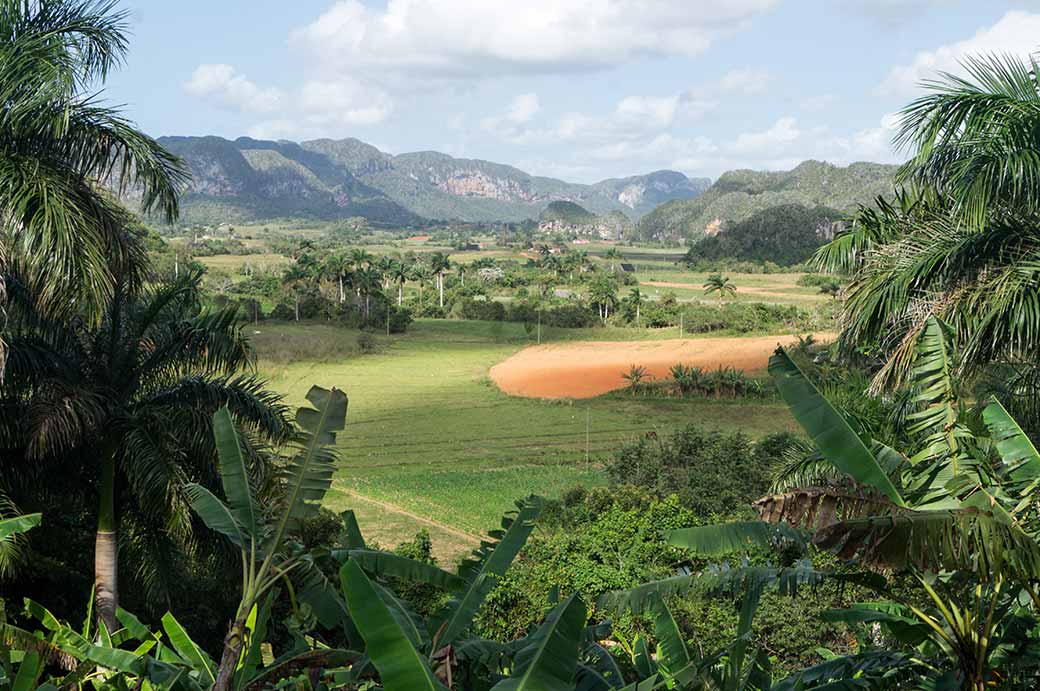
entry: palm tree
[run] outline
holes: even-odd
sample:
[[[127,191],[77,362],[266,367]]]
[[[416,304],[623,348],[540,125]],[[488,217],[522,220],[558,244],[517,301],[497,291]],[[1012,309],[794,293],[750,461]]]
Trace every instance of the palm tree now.
[[[390,284],[390,274],[395,261],[394,257],[387,255],[382,255],[375,261],[375,267],[380,274],[383,291],[384,290],[388,289]]]
[[[310,283],[311,275],[301,263],[295,263],[284,271],[282,278],[283,285],[287,287],[293,295],[294,301],[294,311],[295,321],[299,323],[300,317],[300,292]]]
[[[602,275],[592,282],[589,288],[589,297],[598,307],[601,320],[606,321],[609,317],[611,308],[617,303],[617,286],[613,279],[605,275]]]
[[[0,164],[0,296],[4,277],[15,264],[23,280],[33,285],[39,309],[66,316],[76,311],[96,324],[115,288],[117,274],[129,281],[129,269],[136,261],[121,232],[129,217],[104,187],[140,197],[142,211],[156,213],[167,222],[178,215],[178,189],[188,176],[182,162],[95,98],[108,73],[120,64],[127,53],[127,11],[114,11],[113,3],[90,0],[52,0],[48,2],[4,2],[0,8]],[[3,334],[0,330],[0,374],[3,369]]]
[[[974,374],[993,361],[1033,360],[1040,349],[1040,313],[1032,307],[1038,284],[1037,262],[1040,257],[1040,169],[1035,154],[1040,147],[1040,88],[1037,83],[1038,64],[1015,56],[968,58],[964,78],[945,74],[927,85],[929,92],[903,109],[896,142],[913,153],[896,178],[903,186],[894,197],[859,211],[849,232],[840,235],[819,251],[815,259],[823,268],[853,272],[845,296],[839,342],[846,352],[866,343],[880,344],[887,364],[873,384],[878,388],[897,385],[909,376],[909,363],[928,318],[934,315],[954,328],[963,347],[962,372]]]
[[[373,293],[378,293],[382,283],[382,276],[376,268],[372,267],[366,267],[359,270],[354,273],[355,283],[360,295],[364,300],[364,312],[366,320],[370,315],[370,299]]]
[[[411,278],[412,274],[411,268],[402,260],[396,260],[392,266],[389,274],[391,281],[397,284],[398,290],[398,306],[400,307],[403,303],[403,288],[406,282]]]
[[[346,298],[345,287],[345,281],[351,270],[352,262],[344,253],[332,253],[326,260],[324,266],[325,273],[338,282],[339,302],[344,302]]]
[[[429,266],[421,260],[417,260],[415,264],[411,268],[411,278],[417,282],[419,286],[419,297],[421,303],[426,283],[432,278],[433,274]]]
[[[703,285],[705,295],[709,295],[716,292],[718,296],[718,305],[721,310],[723,302],[723,297],[727,295],[735,295],[736,289],[728,277],[725,277],[720,274],[713,274],[708,277]]]
[[[444,305],[444,275],[451,267],[451,263],[447,255],[441,252],[434,252],[430,258],[430,267],[432,272],[436,275],[439,293],[439,305],[442,309]]]
[[[119,282],[98,326],[77,318],[55,319],[38,311],[32,294],[19,286],[11,295],[11,355],[7,380],[0,387],[0,431],[7,463],[17,462],[24,472],[29,463],[75,473],[71,459],[83,459],[87,483],[98,488],[98,506],[94,577],[99,617],[114,632],[119,596],[117,546],[121,543],[120,522],[128,522],[134,533],[150,536],[145,544],[134,544],[134,552],[161,554],[164,539],[185,547],[192,543],[192,525],[182,487],[187,479],[211,483],[213,448],[208,440],[209,416],[225,404],[245,427],[266,440],[283,441],[291,430],[278,396],[265,390],[263,381],[242,371],[252,366],[253,354],[246,338],[242,337],[235,310],[205,311],[198,306],[201,272],[194,272],[140,295],[124,290]],[[137,573],[147,564],[134,564]]]
[[[616,264],[623,258],[621,252],[615,247],[610,247],[604,254],[604,258],[610,261],[610,269],[611,273],[615,273],[616,269]]]
[[[626,299],[627,304],[635,310],[635,315],[637,326],[640,324],[641,306],[645,303],[645,299],[638,286],[631,289],[629,296]]]
[[[374,258],[372,254],[362,248],[352,248],[349,253],[350,263],[356,271],[372,265]]]

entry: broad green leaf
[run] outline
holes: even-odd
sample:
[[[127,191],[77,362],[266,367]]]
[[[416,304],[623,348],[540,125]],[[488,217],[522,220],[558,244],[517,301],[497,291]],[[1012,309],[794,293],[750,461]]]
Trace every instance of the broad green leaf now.
[[[328,390],[314,385],[307,394],[307,399],[314,408],[300,407],[295,418],[301,431],[298,436],[298,450],[286,469],[285,513],[278,534],[283,533],[286,521],[305,519],[316,511],[331,483],[337,457],[332,447],[337,432],[345,427],[348,400],[345,393],[335,388]]]
[[[781,394],[796,419],[809,435],[822,455],[840,470],[863,484],[873,487],[884,494],[899,506],[905,506],[904,500],[871,452],[846,421],[820,393],[782,348],[778,348],[774,355],[770,358],[769,369]]]
[[[517,656],[517,666],[520,671],[520,676],[504,680],[493,687],[494,691],[553,691],[572,688],[587,614],[585,605],[577,595],[572,595],[552,612],[533,638],[535,643],[530,648],[522,650]]]
[[[1009,476],[1016,483],[1028,483],[1040,477],[1040,454],[1026,434],[998,400],[994,398],[983,411],[983,419],[988,428]]]
[[[226,536],[237,546],[241,548],[245,548],[245,542],[239,525],[233,513],[222,501],[201,485],[194,483],[190,483],[185,486],[185,492],[192,508],[209,528]]]
[[[747,521],[718,524],[673,530],[666,533],[665,539],[669,544],[688,549],[702,556],[721,556],[737,551],[745,551],[752,547],[771,546],[780,538],[791,540],[804,547],[804,539],[801,533],[784,524],[773,525],[763,521]]]
[[[354,549],[347,552],[348,556],[356,561],[368,572],[379,575],[395,577],[410,582],[426,583],[450,590],[458,590],[465,586],[465,582],[458,576],[432,565],[389,552],[363,549]]]
[[[660,595],[655,594],[652,598],[650,608],[653,616],[655,636],[658,642],[658,660],[666,674],[673,673],[679,670],[690,662],[689,654],[684,640],[672,613]]]
[[[340,571],[342,585],[350,614],[366,643],[366,652],[379,672],[383,688],[387,691],[414,691],[431,690],[444,691],[445,687],[435,678],[424,657],[417,652],[359,565],[353,561],[348,561]]]
[[[211,685],[215,682],[216,666],[212,660],[191,638],[171,613],[167,613],[162,618],[162,624],[172,646],[193,668],[199,674],[200,680],[207,684]]]
[[[226,406],[217,410],[213,416],[213,430],[218,457],[221,480],[229,507],[239,526],[249,536],[255,538],[258,534],[258,513],[249,480],[248,472],[236,429],[229,410]]]
[[[36,683],[42,671],[43,666],[39,652],[32,651],[25,654],[19,667],[10,691],[34,691],[36,687]]]
[[[541,511],[542,505],[541,500],[534,498],[525,503],[492,552],[485,557],[479,568],[467,579],[468,587],[461,597],[449,603],[447,610],[446,622],[438,639],[438,645],[442,646],[455,642],[469,627],[482,602],[511,564],[526,542]]]
[[[16,516],[4,519],[0,519],[0,542],[13,535],[23,533],[41,524],[42,516],[41,512]]]
[[[342,539],[348,549],[366,549],[366,545],[355,515],[354,510],[347,510],[339,514],[344,525]]]

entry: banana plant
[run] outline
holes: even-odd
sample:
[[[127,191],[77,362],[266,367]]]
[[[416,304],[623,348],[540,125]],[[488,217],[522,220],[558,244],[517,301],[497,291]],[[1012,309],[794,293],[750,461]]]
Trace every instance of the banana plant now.
[[[417,634],[388,605],[386,595],[370,580],[358,560],[349,560],[341,570],[342,586],[352,617],[366,642],[366,648],[385,691],[446,691],[453,686],[451,678],[443,679],[432,668],[430,658],[416,647]],[[512,658],[511,674],[499,680],[492,688],[496,691],[552,691],[575,688],[580,650],[585,630],[586,607],[578,595],[572,595],[552,610],[542,625],[530,636],[525,639]]]
[[[295,417],[299,430],[292,445],[285,469],[279,478],[278,499],[270,507],[261,507],[256,498],[242,446],[228,410],[224,407],[214,414],[213,425],[225,502],[200,484],[189,484],[186,489],[191,506],[208,527],[226,537],[240,550],[242,566],[242,597],[224,642],[222,657],[215,671],[212,685],[213,691],[225,691],[244,681],[242,674],[235,675],[242,665],[242,650],[250,643],[247,621],[264,597],[279,580],[306,564],[302,555],[291,553],[285,548],[290,529],[315,512],[330,485],[337,455],[332,448],[336,432],[344,428],[348,399],[342,391],[314,386],[306,395],[311,407],[300,407]]]
[[[0,492],[0,580],[13,571],[21,556],[21,539],[24,533],[39,525],[42,520],[42,514],[38,513],[28,514],[19,514],[4,516],[4,509],[14,509],[13,505]]]

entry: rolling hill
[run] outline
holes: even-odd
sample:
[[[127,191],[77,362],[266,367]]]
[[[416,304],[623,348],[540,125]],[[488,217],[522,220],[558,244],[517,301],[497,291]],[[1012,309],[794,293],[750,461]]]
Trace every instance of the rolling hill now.
[[[810,160],[787,172],[763,172],[740,170],[725,173],[703,194],[693,200],[674,200],[665,203],[640,219],[635,234],[638,239],[672,241],[684,239],[694,241],[726,232],[727,228],[777,207],[799,206],[808,209],[831,209],[836,217],[853,210],[857,204],[870,203],[877,195],[892,193],[896,166],[870,163],[854,163],[846,167]]]
[[[476,221],[516,221],[537,217],[552,201],[571,201],[599,215],[618,210],[635,219],[665,201],[694,198],[709,186],[708,179],[690,179],[681,173],[665,171],[585,185],[531,175],[511,166],[474,159],[458,159],[435,151],[391,155],[357,139],[333,140],[323,139],[299,143],[262,141],[243,137],[232,141],[217,137],[162,137],[160,143],[187,160],[194,178],[183,200],[183,217],[190,221],[258,220],[268,218],[301,217],[327,219],[361,216],[381,225],[414,225],[425,219]]]

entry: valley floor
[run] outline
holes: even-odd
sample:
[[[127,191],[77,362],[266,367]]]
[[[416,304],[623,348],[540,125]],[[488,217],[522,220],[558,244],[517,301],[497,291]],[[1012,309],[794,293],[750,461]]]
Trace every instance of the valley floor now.
[[[652,431],[662,435],[694,421],[708,429],[741,431],[754,436],[795,428],[785,406],[776,401],[645,398],[616,394],[579,401],[549,401],[507,396],[488,378],[489,369],[532,342],[521,324],[433,320],[419,320],[406,335],[381,338],[378,352],[361,356],[353,345],[359,332],[321,323],[260,323],[253,336],[261,357],[260,370],[291,404],[299,404],[312,384],[345,389],[350,399],[347,428],[338,441],[343,463],[326,504],[334,510],[355,509],[364,532],[382,545],[392,546],[426,527],[432,535],[436,555],[446,564],[474,546],[487,529],[497,527],[500,514],[513,508],[515,500],[530,493],[555,496],[578,483],[588,487],[606,483],[599,464],[623,444]],[[601,330],[545,330],[545,340],[576,340],[580,335],[605,340]],[[653,331],[643,331],[648,338],[661,337]],[[640,330],[627,329],[630,338]]]

